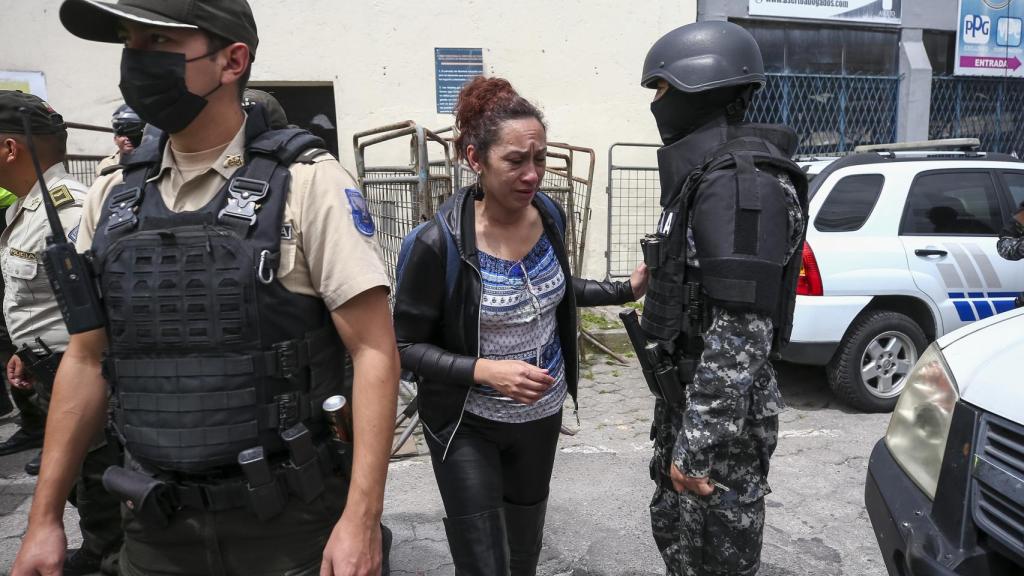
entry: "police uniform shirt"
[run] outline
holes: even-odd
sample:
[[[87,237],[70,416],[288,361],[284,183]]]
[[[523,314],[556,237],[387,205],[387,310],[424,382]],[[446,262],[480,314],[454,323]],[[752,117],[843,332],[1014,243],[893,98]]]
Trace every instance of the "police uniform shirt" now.
[[[281,233],[281,261],[276,275],[284,287],[294,293],[320,297],[332,311],[360,293],[379,286],[390,286],[372,225],[368,222],[363,201],[354,179],[330,154],[323,153],[311,164],[294,163],[291,167],[291,188],[287,199]],[[160,172],[149,181],[155,182],[165,205],[175,212],[194,211],[203,207],[217,195],[235,171],[244,164],[244,126],[227,146],[207,151],[187,154],[174,151],[169,143],[165,148]],[[77,247],[79,251],[89,250],[107,196],[114,186],[122,182],[122,171],[117,171],[95,180],[86,202]]]
[[[0,237],[0,266],[5,284],[3,312],[13,343],[19,348],[25,343],[37,353],[44,352],[35,340],[38,336],[53,351],[62,351],[66,348],[69,338],[60,310],[45,273],[41,253],[45,246],[46,239],[51,233],[43,202],[42,189],[37,181],[27,196],[20,199],[8,209],[6,215],[7,227]],[[46,188],[54,202],[63,227],[70,240],[74,242],[78,233],[83,204],[88,191],[83,184],[69,176],[61,164],[56,164],[44,173]]]
[[[112,166],[119,164],[120,160],[120,152],[116,152],[111,155],[100,160],[97,165],[95,171],[95,176],[100,176],[104,170]]]

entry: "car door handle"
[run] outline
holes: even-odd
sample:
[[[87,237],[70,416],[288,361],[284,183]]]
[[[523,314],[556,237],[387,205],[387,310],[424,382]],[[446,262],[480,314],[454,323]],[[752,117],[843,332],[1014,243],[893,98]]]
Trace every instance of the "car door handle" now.
[[[931,256],[947,256],[948,252],[944,250],[938,249],[915,249],[915,255],[924,257]]]

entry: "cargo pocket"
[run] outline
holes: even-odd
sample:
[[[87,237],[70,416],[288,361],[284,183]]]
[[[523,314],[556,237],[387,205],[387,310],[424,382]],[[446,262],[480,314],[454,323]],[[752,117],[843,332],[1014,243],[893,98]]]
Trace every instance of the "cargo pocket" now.
[[[766,364],[757,374],[750,392],[750,400],[749,417],[755,420],[760,420],[780,414],[785,409],[785,404],[779,388],[775,370],[770,364]]]

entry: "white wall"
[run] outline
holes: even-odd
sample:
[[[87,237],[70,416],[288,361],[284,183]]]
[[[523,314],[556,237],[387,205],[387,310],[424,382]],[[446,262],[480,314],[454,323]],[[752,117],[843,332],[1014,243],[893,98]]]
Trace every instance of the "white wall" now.
[[[342,163],[352,168],[351,133],[409,118],[434,129],[452,124],[452,117],[435,113],[434,47],[481,47],[487,74],[505,77],[525,96],[539,105],[548,118],[550,139],[594,148],[598,156],[586,265],[590,276],[603,276],[605,270],[607,149],[615,141],[657,141],[657,133],[648,109],[651,93],[638,85],[643,59],[649,46],[665,31],[696,20],[696,0],[658,0],[630,3],[613,0],[581,0],[500,2],[492,0],[436,0],[429,2],[389,0],[251,0],[261,39],[251,80],[259,82],[330,82],[334,83]],[[0,0],[0,36],[6,49],[0,51],[0,69],[39,70],[46,74],[50,103],[69,120],[104,125],[121,98],[117,89],[120,47],[82,41],[65,32],[58,19],[59,0]],[[74,136],[72,152],[106,147],[105,137]]]

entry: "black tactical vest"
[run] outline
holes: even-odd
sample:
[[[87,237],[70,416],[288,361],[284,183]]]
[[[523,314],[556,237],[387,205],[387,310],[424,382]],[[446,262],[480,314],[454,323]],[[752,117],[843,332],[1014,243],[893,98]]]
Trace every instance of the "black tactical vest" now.
[[[662,242],[660,259],[652,269],[641,325],[652,339],[667,343],[699,337],[700,325],[686,321],[704,312],[695,308],[713,304],[740,311],[753,311],[771,316],[776,328],[774,351],[785,345],[791,333],[796,284],[801,261],[799,251],[787,262],[789,216],[778,174],[785,173],[794,184],[806,219],[807,189],[805,174],[790,159],[796,147],[796,135],[786,127],[714,122],[675,144],[659,149],[663,212],[656,235]],[[687,229],[692,218],[702,222],[695,232],[699,269],[687,265]]]
[[[302,421],[319,438],[325,431],[319,407],[328,396],[349,393],[345,351],[322,299],[290,292],[275,278],[280,256],[285,204],[290,187],[290,164],[310,161],[321,152],[322,140],[296,128],[269,132],[261,115],[250,115],[247,121],[245,163],[208,205],[194,212],[175,213],[168,209],[155,185],[145,180],[158,173],[165,139],[142,146],[127,159],[123,182],[112,190],[102,211],[93,245],[96,269],[108,317],[109,348],[105,369],[116,395],[115,424],[129,453],[138,462],[161,470],[191,473],[220,472],[235,465],[240,451],[261,446],[269,456],[285,451],[278,432]]]

